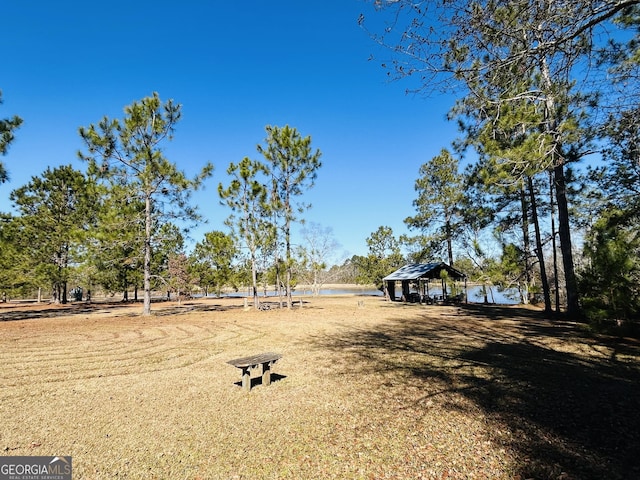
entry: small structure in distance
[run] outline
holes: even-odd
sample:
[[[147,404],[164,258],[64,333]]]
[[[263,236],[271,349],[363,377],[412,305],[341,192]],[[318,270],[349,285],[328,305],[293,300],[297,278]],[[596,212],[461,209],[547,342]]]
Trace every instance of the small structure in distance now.
[[[467,276],[462,272],[443,262],[437,263],[423,263],[407,264],[383,278],[385,293],[391,301],[397,300],[420,303],[453,302],[466,302]],[[464,282],[464,289],[460,291],[455,290],[448,292],[447,281],[459,282]],[[437,294],[431,295],[430,288],[431,281],[436,281],[440,283]],[[401,295],[396,298],[396,290],[397,282],[401,283]]]

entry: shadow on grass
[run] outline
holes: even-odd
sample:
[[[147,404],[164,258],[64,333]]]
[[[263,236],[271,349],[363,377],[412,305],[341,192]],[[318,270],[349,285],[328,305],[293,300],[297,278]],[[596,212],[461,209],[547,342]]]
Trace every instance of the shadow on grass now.
[[[123,301],[115,302],[75,303],[56,305],[43,304],[39,305],[29,304],[6,307],[0,310],[0,321],[31,320],[47,318],[69,317],[78,315],[105,314],[122,309],[122,315],[129,316],[141,315],[142,309],[142,301],[123,302]],[[152,316],[165,316],[181,314],[187,314],[193,312],[208,312],[238,310],[243,306],[231,304],[227,305],[216,303],[194,303],[186,302],[180,305],[176,305],[168,302],[154,301],[152,305]]]
[[[251,378],[251,390],[257,386],[262,386],[262,376],[259,376]],[[271,382],[272,384],[281,380],[284,380],[288,376],[275,373],[271,373]],[[235,385],[239,387],[242,387],[242,381],[237,381],[239,382],[234,382],[234,386]]]
[[[388,371],[397,378],[406,378],[425,393],[419,404],[427,398],[435,402],[441,396],[444,408],[460,408],[444,399],[447,394],[461,395],[483,410],[489,420],[488,434],[494,443],[511,451],[518,460],[512,470],[522,478],[551,479],[619,479],[640,478],[640,346],[636,340],[589,335],[574,323],[548,321],[536,312],[524,309],[474,306],[448,308],[446,314],[426,312],[419,320],[412,314],[405,320],[391,320],[374,329],[352,330],[339,337],[318,339],[319,347],[356,356],[360,369],[379,372]],[[505,437],[491,432],[506,429],[511,433]]]
[[[93,304],[87,303],[73,303],[57,305],[43,304],[16,305],[8,308],[6,307],[0,310],[0,321],[31,320],[31,319],[54,318],[78,315],[85,315],[97,313],[124,306],[122,302],[117,303],[97,303]]]
[[[53,318],[104,313],[109,313],[115,310],[125,309],[117,316],[131,316],[142,315],[142,300],[133,300],[131,301],[99,301],[92,303],[79,302],[55,305],[44,303],[40,304],[28,303],[11,305],[0,309],[0,321],[31,320],[47,318]],[[200,302],[187,300],[178,305],[174,301],[156,300],[152,302],[152,316],[169,316],[193,313],[214,312],[238,310],[245,308],[242,304],[234,303],[227,303],[224,297]],[[262,310],[267,311],[272,310],[287,309],[286,303],[281,307],[280,302],[272,300],[266,301],[261,299]],[[309,300],[296,299],[292,305],[292,309],[306,308],[317,309]],[[253,308],[252,303],[248,302],[249,308]]]

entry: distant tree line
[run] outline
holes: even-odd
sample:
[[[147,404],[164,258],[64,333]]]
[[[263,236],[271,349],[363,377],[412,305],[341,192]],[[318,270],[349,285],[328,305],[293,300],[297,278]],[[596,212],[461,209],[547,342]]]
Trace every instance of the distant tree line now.
[[[17,214],[2,214],[0,221],[0,288],[4,298],[37,294],[39,299],[44,295],[54,302],[66,303],[72,294],[87,299],[98,289],[108,295],[121,294],[123,300],[138,300],[141,292],[144,315],[151,312],[152,292],[165,292],[167,297],[199,292],[205,295],[250,285],[257,305],[257,285],[273,285],[290,307],[296,277],[304,278],[303,267],[316,272],[324,267],[321,247],[292,246],[291,233],[293,223],[303,220],[298,216],[309,206],[296,200],[313,185],[320,165],[320,150],[311,150],[311,137],[302,137],[296,128],[267,126],[267,139],[257,149],[265,159],[260,162],[245,158],[238,164],[231,163],[227,171],[233,179],[228,186],[219,185],[220,199],[233,211],[227,220],[231,232],[211,231],[187,254],[185,247],[185,235],[190,225],[202,219],[190,202],[191,195],[213,171],[213,166],[207,163],[196,177],[190,179],[172,162],[164,156],[164,144],[171,140],[181,115],[181,106],[171,100],[164,102],[155,94],[126,107],[123,120],[105,118],[98,123],[78,129],[85,148],[78,156],[88,165],[84,172],[67,165],[49,169],[9,194]],[[1,121],[1,152],[5,153],[22,119],[15,117]],[[311,245],[324,237],[318,232],[307,237]],[[2,168],[2,181],[7,179],[6,170]]]

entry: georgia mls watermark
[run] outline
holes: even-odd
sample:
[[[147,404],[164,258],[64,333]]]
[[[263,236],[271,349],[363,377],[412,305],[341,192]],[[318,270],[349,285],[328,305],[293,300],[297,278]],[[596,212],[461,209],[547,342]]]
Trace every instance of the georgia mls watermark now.
[[[4,457],[0,456],[0,480],[72,480],[72,456],[14,456]]]

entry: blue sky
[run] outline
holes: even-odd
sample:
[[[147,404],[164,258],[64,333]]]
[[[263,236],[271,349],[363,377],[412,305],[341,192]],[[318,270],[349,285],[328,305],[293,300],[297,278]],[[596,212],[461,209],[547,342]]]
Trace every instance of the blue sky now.
[[[98,122],[104,116],[123,118],[123,107],[156,91],[164,101],[170,98],[184,107],[174,140],[164,148],[169,159],[192,176],[207,162],[215,164],[215,174],[192,199],[209,223],[198,226],[191,234],[196,242],[209,230],[227,230],[222,223],[230,212],[218,203],[217,184],[226,182],[226,166],[245,157],[259,158],[255,146],[265,140],[265,125],[291,126],[312,137],[312,145],[324,154],[316,185],[303,198],[314,206],[303,215],[306,220],[330,228],[341,247],[336,256],[366,255],[366,238],[381,225],[390,226],[396,235],[407,232],[402,220],[413,214],[414,184],[420,166],[448,146],[457,135],[456,127],[444,118],[453,100],[444,96],[425,98],[404,93],[410,84],[402,81],[390,82],[381,64],[389,53],[380,50],[357,24],[358,15],[375,16],[370,4],[359,0],[298,1],[294,0],[250,0],[242,2],[117,0],[108,2],[57,1],[7,2],[2,8],[3,55],[0,64],[0,89],[3,93],[0,118],[18,115],[25,121],[3,161],[9,172],[10,182],[0,186],[0,211],[10,211],[9,193],[50,167],[69,163],[81,170],[86,166],[76,158],[83,146],[77,128]]]

